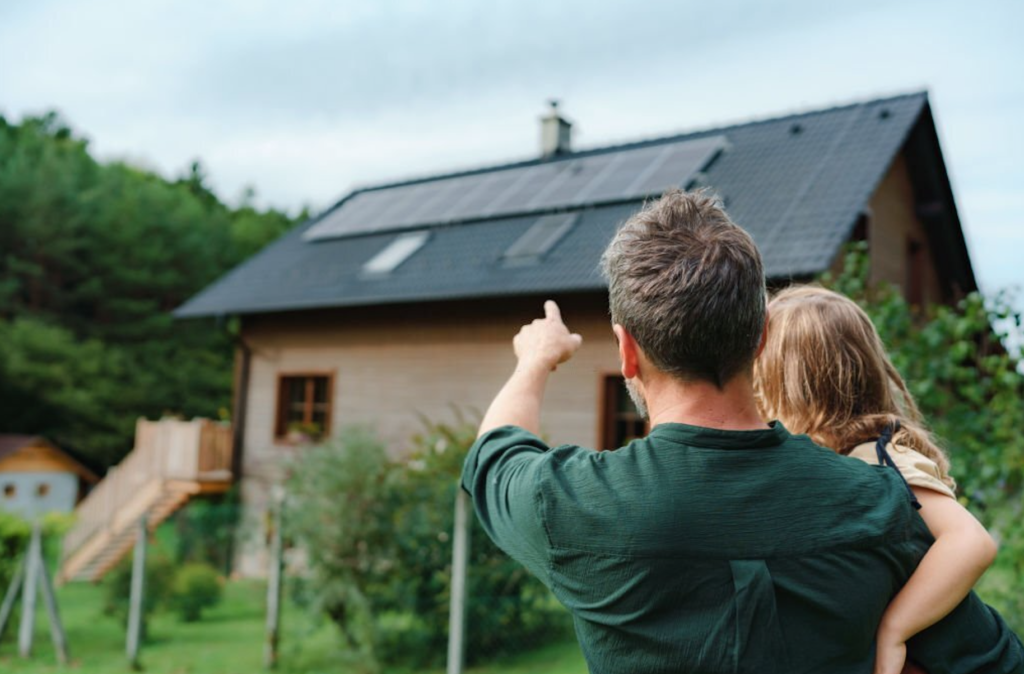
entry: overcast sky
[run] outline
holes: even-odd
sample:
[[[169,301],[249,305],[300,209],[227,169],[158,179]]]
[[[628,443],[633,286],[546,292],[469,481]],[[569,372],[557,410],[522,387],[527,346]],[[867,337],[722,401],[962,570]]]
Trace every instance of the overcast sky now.
[[[121,158],[175,177],[200,158],[217,192],[233,202],[251,185],[262,202],[295,212],[303,205],[325,208],[355,185],[534,156],[538,149],[538,118],[548,97],[559,97],[574,126],[576,146],[594,146],[928,88],[977,276],[986,291],[1024,283],[1024,103],[1024,3],[1005,0],[834,3],[811,0],[729,2],[565,0],[292,1],[227,0],[80,1],[0,0],[0,113],[11,118],[58,109],[101,158]]]

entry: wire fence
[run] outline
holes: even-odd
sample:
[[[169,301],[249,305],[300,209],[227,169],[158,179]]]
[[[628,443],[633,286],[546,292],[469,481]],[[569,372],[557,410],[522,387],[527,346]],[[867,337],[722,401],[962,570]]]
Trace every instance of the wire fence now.
[[[90,595],[89,620],[120,626],[124,646],[116,648],[129,663],[138,664],[151,644],[178,638],[167,625],[195,623],[240,614],[241,609],[222,610],[224,596],[245,588],[246,650],[261,649],[264,666],[290,672],[323,671],[327,661],[340,672],[463,672],[466,668],[510,664],[549,645],[572,640],[571,618],[544,586],[493,545],[480,528],[465,493],[455,489],[439,490],[437,498],[422,502],[410,512],[391,512],[390,518],[423,518],[440,523],[446,530],[406,541],[396,559],[407,560],[358,579],[342,572],[340,583],[323,582],[303,541],[289,534],[275,497],[265,512],[246,511],[235,492],[192,500],[137,542],[146,524],[140,517],[125,553],[104,575]],[[238,578],[237,562],[254,543],[265,551],[262,579]],[[74,658],[83,628],[73,618],[67,636]],[[60,552],[51,549],[47,569],[56,575]],[[313,640],[324,653],[317,662],[311,655]],[[14,606],[10,622],[17,625],[21,609]],[[15,558],[24,556],[27,544],[11,551]],[[72,616],[84,614],[81,607],[72,605]],[[54,534],[47,539],[50,547],[61,539]],[[211,640],[203,648],[222,647]],[[239,647],[225,642],[224,650]]]

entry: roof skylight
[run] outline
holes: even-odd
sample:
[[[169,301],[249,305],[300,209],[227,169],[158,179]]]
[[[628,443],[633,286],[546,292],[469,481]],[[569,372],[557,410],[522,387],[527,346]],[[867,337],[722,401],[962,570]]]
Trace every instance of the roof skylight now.
[[[392,272],[426,244],[430,235],[430,231],[420,231],[402,234],[398,236],[372,258],[363,265],[362,269],[365,274],[374,275],[384,275]]]
[[[508,266],[527,264],[537,261],[555,247],[564,236],[568,233],[579,218],[579,213],[568,213],[542,216],[507,249],[503,255],[503,259]]]

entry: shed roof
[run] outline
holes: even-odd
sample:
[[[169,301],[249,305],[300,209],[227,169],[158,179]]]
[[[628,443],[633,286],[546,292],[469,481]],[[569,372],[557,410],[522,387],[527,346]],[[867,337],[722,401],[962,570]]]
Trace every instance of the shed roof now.
[[[829,268],[877,186],[916,127],[925,120],[934,133],[926,93],[920,92],[815,111],[540,159],[375,186],[352,192],[318,217],[299,226],[195,296],[175,312],[180,317],[259,313],[318,308],[603,290],[606,286],[597,266],[602,252],[620,224],[643,205],[643,197],[624,193],[621,201],[567,202],[545,208],[516,208],[505,203],[497,216],[482,215],[479,208],[471,217],[418,222],[413,217],[379,231],[357,227],[323,239],[324,224],[371,193],[377,198],[409,192],[410,186],[419,186],[419,195],[429,195],[431,186],[446,192],[434,202],[458,198],[458,179],[576,161],[578,167],[591,158],[690,143],[722,145],[697,171],[681,171],[679,187],[709,186],[721,195],[732,218],[749,232],[761,250],[769,278],[805,278]],[[533,264],[509,264],[504,253],[541,218],[554,213],[577,213],[572,226]],[[409,230],[429,230],[429,239],[387,274],[368,274],[363,266]],[[957,234],[950,239],[964,249],[958,259],[967,260],[964,285],[974,284],[953,206]]]
[[[70,452],[60,448],[44,437],[35,435],[17,434],[0,434],[0,461],[26,448],[35,448],[39,451],[50,454],[67,465],[69,470],[76,473],[81,477],[91,483],[99,482],[99,478],[96,473]]]

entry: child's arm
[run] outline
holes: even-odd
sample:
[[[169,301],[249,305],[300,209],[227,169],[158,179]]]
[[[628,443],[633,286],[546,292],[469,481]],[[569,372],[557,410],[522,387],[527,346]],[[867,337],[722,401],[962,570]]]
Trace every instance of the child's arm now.
[[[996,558],[997,546],[983,526],[953,498],[927,488],[912,487],[922,507],[919,511],[935,540],[908,581],[888,606],[878,630],[875,674],[900,674],[906,660],[906,640],[945,617],[966,597],[975,583]]]

